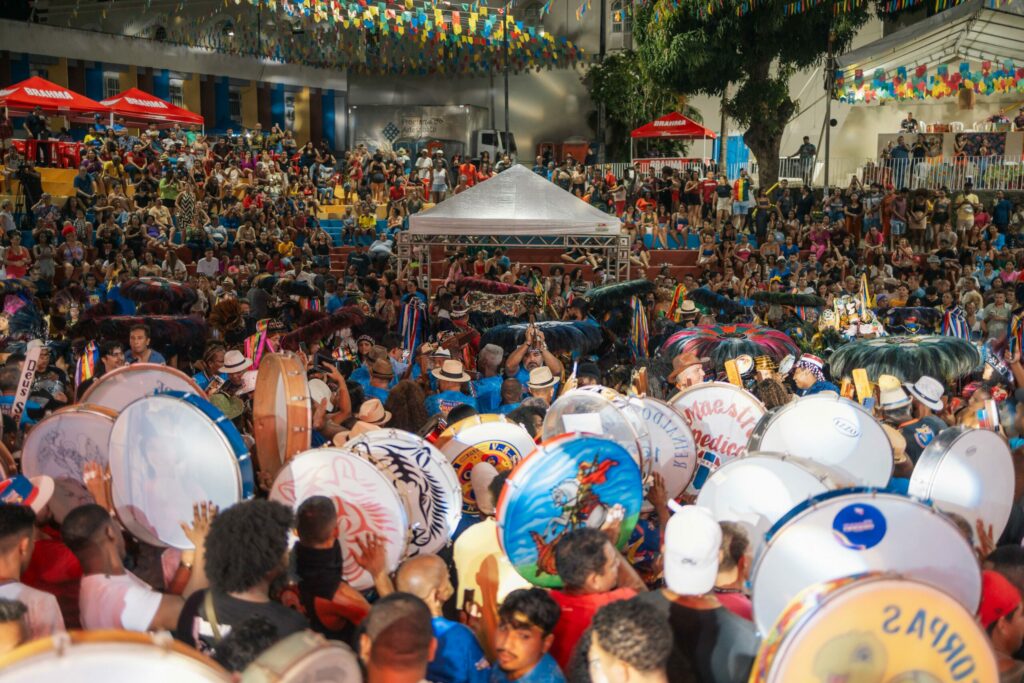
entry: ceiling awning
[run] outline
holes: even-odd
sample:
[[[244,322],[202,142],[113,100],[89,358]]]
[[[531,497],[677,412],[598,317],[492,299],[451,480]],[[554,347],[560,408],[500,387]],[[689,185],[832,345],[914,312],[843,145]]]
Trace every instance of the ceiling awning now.
[[[852,79],[858,70],[868,77],[880,68],[888,77],[902,66],[911,71],[920,66],[932,67],[955,62],[976,61],[989,61],[1000,64],[1008,60],[1018,64],[1024,63],[1024,7],[1009,3],[996,9],[994,0],[970,0],[944,11],[847,53],[838,58],[837,62],[846,79]]]
[[[45,114],[57,116],[67,116],[74,120],[90,120],[95,113],[109,114],[109,110],[105,105],[39,77],[33,77],[0,90],[0,107],[6,107],[11,115],[27,115],[38,105]]]
[[[107,106],[118,116],[123,116],[127,123],[185,124],[192,125],[204,125],[204,117],[172,104],[135,88],[131,88],[102,101],[102,104]]]
[[[715,138],[717,134],[683,115],[677,112],[671,112],[659,118],[632,131],[631,138],[684,138],[688,139],[699,138]]]

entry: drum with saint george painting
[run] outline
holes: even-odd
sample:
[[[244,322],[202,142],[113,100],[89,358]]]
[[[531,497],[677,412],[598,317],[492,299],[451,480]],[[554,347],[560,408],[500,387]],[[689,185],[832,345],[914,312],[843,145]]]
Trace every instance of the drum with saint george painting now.
[[[642,503],[641,471],[630,453],[610,438],[576,434],[564,434],[544,442],[509,475],[498,502],[496,514],[499,543],[518,573],[533,584],[544,587],[562,586],[555,564],[555,549],[559,540],[572,530],[585,527],[598,529],[621,517],[617,547],[624,546],[637,523]]]

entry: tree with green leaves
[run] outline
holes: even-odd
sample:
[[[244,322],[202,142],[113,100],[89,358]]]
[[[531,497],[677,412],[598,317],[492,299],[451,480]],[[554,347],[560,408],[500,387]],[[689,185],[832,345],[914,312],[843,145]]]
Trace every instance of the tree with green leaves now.
[[[768,187],[777,181],[781,139],[786,126],[798,111],[798,104],[791,98],[789,80],[797,71],[825,64],[831,33],[833,53],[841,55],[870,16],[867,5],[855,3],[841,4],[841,12],[831,0],[799,13],[786,15],[786,0],[765,0],[755,3],[745,0],[722,0],[711,4],[689,0],[659,0],[637,7],[634,23],[634,38],[643,68],[657,84],[672,91],[722,97],[725,113],[744,128],[744,141],[758,160],[759,186]]]
[[[696,109],[682,103],[676,91],[655,82],[638,53],[629,49],[608,55],[602,62],[591,65],[583,79],[593,102],[603,102],[605,106],[606,127],[609,141],[608,159],[629,159],[629,139],[632,130],[672,111],[676,111],[698,122],[702,122],[702,117]],[[596,113],[594,111],[592,127],[596,130]]]

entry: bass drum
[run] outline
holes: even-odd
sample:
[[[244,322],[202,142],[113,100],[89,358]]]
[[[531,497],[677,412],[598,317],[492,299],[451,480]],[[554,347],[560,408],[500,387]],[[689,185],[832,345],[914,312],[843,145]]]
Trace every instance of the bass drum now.
[[[831,393],[823,393],[799,398],[765,415],[750,435],[748,450],[785,453],[813,461],[845,473],[858,486],[887,487],[893,468],[893,450],[886,432],[873,415],[859,404]]]
[[[375,533],[384,540],[388,572],[393,572],[404,558],[408,533],[408,517],[404,500],[400,497],[392,480],[374,465],[351,451],[335,448],[321,448],[307,451],[294,458],[280,471],[271,488],[269,498],[297,510],[301,503],[312,496],[325,496],[332,499],[338,511],[338,526],[343,555],[343,578],[359,591],[373,587],[373,577],[355,562],[354,553],[358,552],[357,541]]]
[[[362,683],[362,676],[358,661],[352,650],[345,644],[327,639],[310,631],[302,631],[282,639],[265,651],[241,673],[240,683],[312,683],[323,681],[334,683]]]
[[[257,372],[253,406],[253,430],[256,443],[256,458],[262,476],[268,481],[272,480],[283,465],[296,455],[309,449],[311,445],[311,426],[312,414],[305,368],[297,356],[290,353],[270,353],[262,358]]]
[[[435,554],[448,545],[461,520],[462,512],[462,492],[460,483],[454,469],[441,452],[427,441],[411,433],[394,429],[380,429],[366,433],[346,443],[344,448],[368,460],[390,476],[398,492],[404,499],[410,514],[411,533],[406,555]]]
[[[80,399],[78,403],[99,405],[119,413],[129,404],[141,398],[169,391],[191,393],[201,396],[206,395],[192,379],[180,371],[166,365],[143,363],[138,363],[118,368],[97,378]]]
[[[765,543],[751,570],[753,617],[759,633],[767,634],[793,598],[806,588],[822,582],[871,571],[893,571],[909,579],[926,583],[950,594],[973,615],[977,611],[981,592],[981,576],[975,552],[954,522],[930,505],[902,495],[865,489],[845,489],[820,495],[796,507],[768,532]]]
[[[748,453],[745,457],[728,462],[711,475],[698,494],[696,504],[709,510],[716,520],[740,523],[747,531],[752,549],[752,556],[756,556],[764,541],[764,536],[774,524],[796,506],[815,496],[849,486],[844,475],[814,462],[782,454],[768,453]]]
[[[96,462],[105,470],[109,462],[109,440],[118,413],[102,406],[86,404],[77,404],[57,410],[41,420],[26,434],[22,450],[22,473],[29,477],[44,475],[53,477],[55,488],[51,506],[55,515],[61,519],[73,508],[94,501],[84,485],[83,468],[87,462]]]
[[[498,501],[496,512],[499,544],[519,574],[533,585],[559,588],[562,584],[555,567],[554,550],[559,540],[568,532],[581,527],[600,528],[617,506],[623,515],[617,547],[624,547],[639,517],[642,495],[640,471],[632,457],[622,446],[608,438],[564,434],[543,443],[509,475]]]
[[[650,397],[630,397],[628,404],[646,426],[649,436],[649,448],[645,452],[645,465],[642,469],[645,475],[657,473],[663,478],[668,498],[674,499],[684,493],[696,471],[697,453],[692,433],[683,415],[666,402]],[[645,512],[652,510],[653,506],[645,500],[643,506]],[[645,476],[645,493],[650,485],[650,476]]]
[[[179,524],[192,522],[194,503],[210,501],[222,509],[253,496],[255,489],[254,473],[248,450],[240,433],[221,411],[199,395],[170,392],[141,398],[127,406],[116,418],[110,436],[110,466],[113,502],[118,519],[133,536],[150,545],[189,549],[193,547]]]
[[[645,450],[650,451],[648,431],[639,416],[629,406],[625,398],[604,387],[590,386],[580,389],[575,389],[563,394],[552,403],[545,416],[542,429],[542,440],[547,440],[566,433],[593,434],[610,438],[621,445],[631,454],[638,466],[643,467]]]
[[[914,468],[907,493],[913,496],[932,501],[939,509],[960,515],[968,521],[977,540],[977,523],[983,524],[986,530],[991,527],[993,541],[998,541],[1007,524],[1014,500],[1015,478],[1012,453],[1005,439],[993,431],[960,427],[951,427],[944,430],[925,448]]]
[[[836,579],[809,587],[792,601],[761,645],[749,683],[789,683],[797,681],[883,681],[887,683],[938,683],[944,681],[998,681],[999,677],[996,660],[988,637],[971,612],[950,595],[928,584],[910,580],[895,574],[871,573]]]
[[[152,683],[231,683],[232,677],[212,660],[165,635],[156,635],[113,630],[74,631],[32,641],[0,657],[0,678],[6,683],[42,683],[46,682],[75,683],[138,683],[143,680]]]
[[[439,438],[437,446],[450,462],[458,477],[462,489],[463,513],[473,515],[479,514],[471,481],[471,469],[480,462],[488,462],[500,472],[509,470],[534,450],[536,443],[525,429],[500,415],[487,414],[468,417],[448,427]]]
[[[750,393],[729,383],[719,382],[708,382],[693,386],[675,395],[669,403],[682,414],[692,433],[697,453],[696,471],[687,488],[688,493],[696,494],[714,471],[727,462],[743,456],[747,453],[747,443],[754,428],[765,412],[764,405]]]

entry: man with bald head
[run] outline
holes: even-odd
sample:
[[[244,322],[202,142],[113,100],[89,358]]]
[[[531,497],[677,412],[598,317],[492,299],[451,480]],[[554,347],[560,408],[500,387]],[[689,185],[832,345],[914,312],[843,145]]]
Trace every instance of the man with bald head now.
[[[472,631],[464,625],[442,617],[442,606],[454,593],[445,561],[434,555],[421,555],[407,560],[398,569],[396,580],[396,590],[418,596],[431,611],[433,631],[437,646],[435,654],[427,669],[427,680],[443,683],[485,683],[489,677],[490,669],[481,647]]]

